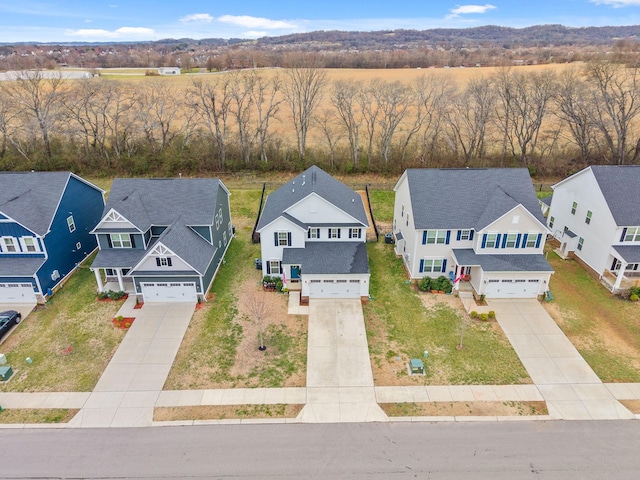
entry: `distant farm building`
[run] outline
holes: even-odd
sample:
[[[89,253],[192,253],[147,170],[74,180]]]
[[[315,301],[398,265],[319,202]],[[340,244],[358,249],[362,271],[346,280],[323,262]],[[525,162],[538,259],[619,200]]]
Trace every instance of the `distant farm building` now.
[[[159,75],[180,75],[181,71],[180,67],[159,67],[158,70]]]

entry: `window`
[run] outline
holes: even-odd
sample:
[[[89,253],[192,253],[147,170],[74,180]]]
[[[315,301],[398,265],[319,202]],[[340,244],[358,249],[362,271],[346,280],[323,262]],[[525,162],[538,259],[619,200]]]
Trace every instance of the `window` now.
[[[554,222],[555,222],[555,218],[552,216],[550,216],[549,219],[549,228],[553,228]]]
[[[340,229],[338,228],[329,228],[329,238],[340,238]]]
[[[361,238],[361,229],[359,228],[350,228],[349,231],[349,238]]]
[[[506,248],[515,248],[516,246],[517,234],[515,233],[511,233],[507,234],[506,244]]]
[[[571,214],[575,215],[578,206],[577,202],[574,202],[572,203]]]
[[[404,212],[405,208],[404,203],[401,208],[401,217],[404,217]]]
[[[22,242],[24,247],[24,251],[30,252],[34,252],[38,251],[37,243],[33,237],[22,237]]]
[[[581,251],[583,247],[584,241],[585,240],[581,237],[579,237],[577,248],[577,249]]]
[[[469,230],[461,230],[460,233],[460,240],[468,240],[472,239],[470,237],[471,231]]]
[[[309,228],[308,233],[308,238],[313,239],[319,239],[320,237],[320,229],[318,228]]]
[[[70,233],[73,233],[76,229],[74,218],[71,214],[68,218],[67,216],[67,222],[68,228]]]
[[[444,259],[424,259],[423,267],[422,272],[427,273],[442,272],[443,263]]]
[[[225,230],[223,233],[223,238],[224,244],[226,247],[227,243],[227,235]]]
[[[585,223],[590,224],[592,217],[592,213],[591,211],[587,211],[586,217],[585,219]]]
[[[539,236],[535,233],[529,233],[527,237],[526,243],[526,247],[529,248],[535,248],[535,247],[537,240],[537,236]]]
[[[17,252],[17,246],[14,238],[12,237],[5,237],[1,240],[3,240],[3,250],[6,252]]]
[[[81,250],[82,246],[81,242],[77,242],[76,245],[76,250]]]
[[[170,267],[172,266],[172,262],[171,258],[167,257],[156,257],[156,265],[159,267]]]
[[[406,222],[406,226],[409,226],[409,217],[410,217],[408,213],[407,215]]]
[[[277,232],[278,240],[278,246],[288,246],[288,236],[289,238],[288,232]]]
[[[426,230],[426,244],[445,244],[447,231],[443,230]]]
[[[129,234],[110,234],[112,248],[132,248],[132,243],[131,238]]]
[[[277,260],[273,260],[269,262],[270,270],[270,274],[280,274],[280,262]]]
[[[628,242],[640,241],[640,227],[630,227],[632,228],[627,228],[626,231],[623,236],[623,241]]]
[[[485,247],[488,248],[494,248],[496,247],[497,235],[496,233],[488,233],[486,238],[486,242]]]

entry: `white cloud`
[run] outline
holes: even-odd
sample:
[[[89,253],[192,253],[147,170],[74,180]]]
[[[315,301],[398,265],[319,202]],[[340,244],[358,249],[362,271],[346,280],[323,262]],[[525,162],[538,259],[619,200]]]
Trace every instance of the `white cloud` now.
[[[129,39],[133,37],[137,38],[142,37],[150,38],[154,36],[156,32],[152,29],[143,27],[122,27],[112,31],[101,29],[88,29],[68,30],[64,33],[69,36],[88,38],[123,39]]]
[[[640,0],[589,0],[593,3],[600,5],[609,5],[615,8],[630,6],[640,6]]]
[[[214,19],[210,14],[206,13],[199,13],[187,15],[179,19],[182,23],[211,23]]]
[[[264,37],[268,35],[268,31],[245,31],[247,32],[243,32],[243,37],[246,38],[259,38]]]
[[[269,29],[289,29],[296,28],[295,24],[286,21],[278,20],[273,20],[265,18],[248,16],[242,16],[224,15],[216,19],[221,22],[232,24],[254,29],[258,28]]]
[[[449,18],[455,18],[461,15],[470,14],[483,14],[490,10],[496,9],[497,7],[493,5],[489,4],[483,5],[462,5],[450,10],[451,14],[446,17]]]

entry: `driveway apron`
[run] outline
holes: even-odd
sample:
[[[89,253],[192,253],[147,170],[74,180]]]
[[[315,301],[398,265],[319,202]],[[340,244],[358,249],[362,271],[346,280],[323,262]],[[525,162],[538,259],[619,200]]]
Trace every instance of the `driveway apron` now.
[[[165,304],[145,304],[143,308],[135,311],[135,319],[125,337],[81,410],[68,425],[75,427],[118,427],[151,426],[153,417],[153,409],[163,387],[195,309],[194,303],[167,303]]]
[[[623,419],[634,418],[633,414],[617,401],[538,301],[523,300],[488,300],[489,306],[496,314],[496,318],[530,376],[546,402],[551,418],[560,419]]]
[[[376,401],[363,314],[360,300],[344,299],[311,299],[309,307],[307,369],[307,403],[297,418],[303,422],[351,422],[388,421],[386,414],[381,410]]]

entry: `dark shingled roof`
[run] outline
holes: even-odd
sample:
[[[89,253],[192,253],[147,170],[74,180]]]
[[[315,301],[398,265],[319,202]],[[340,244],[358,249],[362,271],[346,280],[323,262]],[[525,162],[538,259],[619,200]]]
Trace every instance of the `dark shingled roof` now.
[[[620,246],[622,245],[617,245],[613,247],[622,257],[627,263],[640,263],[640,245],[628,245]]]
[[[365,243],[361,242],[307,242],[305,248],[283,248],[282,264],[301,265],[302,274],[358,274],[369,273],[368,257]]]
[[[11,173],[5,172],[0,174],[0,212],[10,217],[38,235],[43,236],[47,234],[60,200],[65,190],[68,180],[72,174],[68,172],[25,172]]]
[[[41,266],[45,263],[46,259],[41,257],[37,258],[33,258],[21,257],[23,258],[2,257],[0,260],[0,271],[2,276],[7,277],[13,276],[17,277],[24,276],[30,277],[34,276]]]
[[[115,249],[100,249],[92,263],[92,268],[133,268],[143,257],[146,253],[146,251],[142,249],[117,248]]]
[[[490,169],[408,169],[406,173],[410,192],[412,213],[416,230],[433,229],[449,229],[472,228],[479,230],[485,227],[515,207],[520,204],[543,224],[545,224],[528,170],[523,168],[494,168]]]
[[[485,254],[477,254],[471,249],[453,249],[453,253],[458,264],[464,266],[480,266],[485,272],[553,272],[553,269],[542,254],[520,254],[516,255],[502,254],[497,255]]]
[[[258,224],[258,231],[281,216],[286,209],[297,203],[312,193],[315,193],[325,200],[334,205],[353,217],[363,225],[368,228],[368,221],[360,195],[316,166],[312,166],[308,169],[272,193],[268,196]]]
[[[640,166],[593,166],[589,167],[592,171],[617,225],[620,226],[636,226],[640,225],[640,210],[638,207],[640,204]]]

